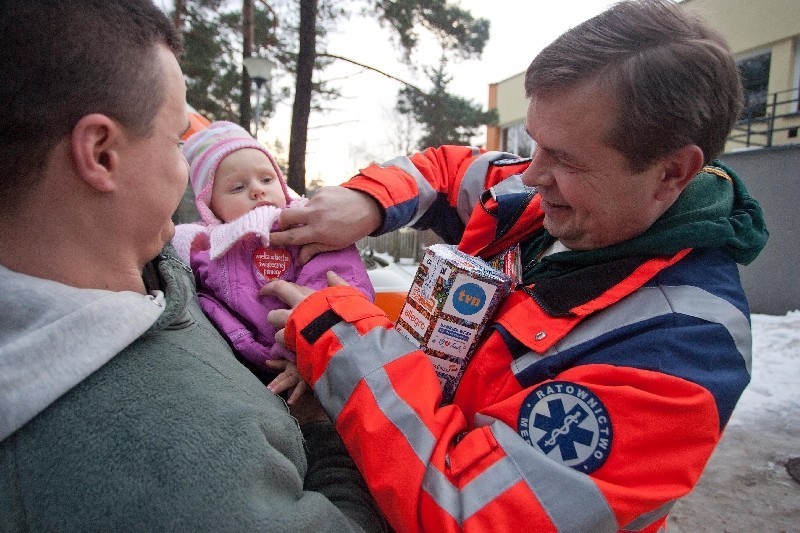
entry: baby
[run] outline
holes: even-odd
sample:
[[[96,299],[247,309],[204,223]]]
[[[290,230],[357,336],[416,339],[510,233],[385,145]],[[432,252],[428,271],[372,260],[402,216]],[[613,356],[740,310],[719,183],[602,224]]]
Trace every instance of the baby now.
[[[190,180],[201,222],[177,226],[173,244],[180,257],[190,265],[196,279],[199,302],[203,311],[255,373],[261,377],[267,368],[283,370],[269,386],[277,394],[295,386],[288,401],[291,405],[307,388],[300,380],[293,363],[295,355],[274,342],[276,329],[267,322],[267,312],[286,307],[278,298],[259,295],[259,289],[272,279],[282,279],[318,290],[327,286],[326,271],[333,271],[373,300],[374,291],[355,245],[339,251],[320,253],[303,266],[298,261],[299,247],[270,247],[269,242],[270,229],[277,226],[277,217],[282,209],[305,204],[305,199],[292,199],[282,174],[271,154],[241,127],[230,122],[219,121],[193,135],[184,143],[183,152],[190,167]]]

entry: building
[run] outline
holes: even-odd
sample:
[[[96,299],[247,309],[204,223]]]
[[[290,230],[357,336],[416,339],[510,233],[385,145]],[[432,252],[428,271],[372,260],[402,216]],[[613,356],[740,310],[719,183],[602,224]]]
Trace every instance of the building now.
[[[744,148],[775,146],[800,143],[799,128],[798,87],[800,83],[800,17],[797,0],[683,0],[683,7],[699,14],[727,38],[740,66],[746,94],[745,111],[725,150],[732,151]],[[524,72],[489,86],[488,108],[498,110],[499,120],[498,125],[487,129],[487,149],[507,151],[520,154],[530,154],[530,141],[525,132],[524,126],[527,104],[523,88]]]

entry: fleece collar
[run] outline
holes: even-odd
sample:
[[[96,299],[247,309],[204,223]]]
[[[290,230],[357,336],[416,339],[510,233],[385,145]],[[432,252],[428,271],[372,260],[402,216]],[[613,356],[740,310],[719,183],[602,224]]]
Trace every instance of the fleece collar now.
[[[25,275],[0,266],[0,348],[0,441],[6,438],[107,362],[151,327],[163,313],[166,299],[161,291],[155,291],[147,296],[131,291],[116,292],[90,289],[79,289],[56,282]]]

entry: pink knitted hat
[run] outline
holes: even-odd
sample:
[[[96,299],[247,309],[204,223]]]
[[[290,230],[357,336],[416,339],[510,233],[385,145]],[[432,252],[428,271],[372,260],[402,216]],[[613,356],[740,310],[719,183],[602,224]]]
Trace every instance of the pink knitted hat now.
[[[203,221],[210,226],[218,225],[222,222],[214,215],[209,206],[216,172],[222,160],[230,154],[238,150],[248,148],[259,150],[265,154],[269,159],[281,184],[288,204],[291,200],[284,177],[270,152],[250,135],[246,130],[234,123],[226,121],[218,121],[210,124],[208,128],[202,130],[189,137],[182,149],[190,168],[190,180],[195,196],[195,203]]]

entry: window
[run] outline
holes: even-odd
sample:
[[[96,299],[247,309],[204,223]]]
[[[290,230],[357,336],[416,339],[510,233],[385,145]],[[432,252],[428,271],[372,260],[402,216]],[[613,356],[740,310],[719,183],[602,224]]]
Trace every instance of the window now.
[[[501,150],[526,157],[531,155],[533,147],[533,142],[528,135],[526,131],[524,122],[519,122],[502,128]]]
[[[771,55],[771,51],[761,51],[738,60],[737,64],[741,74],[745,97],[745,103],[741,118],[748,119],[766,116]]]

